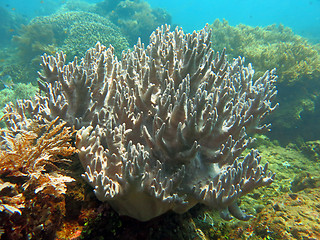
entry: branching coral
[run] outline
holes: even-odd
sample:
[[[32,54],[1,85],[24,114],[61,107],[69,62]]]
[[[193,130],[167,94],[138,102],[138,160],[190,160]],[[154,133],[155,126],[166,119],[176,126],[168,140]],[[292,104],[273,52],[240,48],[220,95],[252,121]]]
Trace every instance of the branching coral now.
[[[73,154],[77,151],[70,143],[72,133],[68,127],[65,127],[65,123],[56,124],[58,119],[52,121],[45,124],[41,124],[33,121],[25,117],[23,112],[18,113],[13,106],[8,105],[6,108],[7,113],[5,116],[9,129],[1,129],[0,170],[0,231],[3,238],[10,239],[36,238],[38,239],[47,237],[52,238],[60,224],[65,210],[64,195],[66,191],[66,183],[74,181],[74,179],[62,174],[57,164],[65,163],[69,161],[63,158]]]
[[[226,59],[225,50],[220,54],[213,51],[210,47],[210,32],[207,27],[198,33],[186,34],[180,29],[170,32],[169,27],[163,25],[151,35],[149,44],[146,49],[140,40],[133,50],[125,53],[119,62],[115,56],[112,47],[107,49],[99,43],[93,49],[89,49],[79,65],[77,60],[66,65],[64,53],[54,56],[43,55],[43,72],[40,76],[39,88],[46,94],[37,97],[35,101],[24,101],[19,109],[27,111],[39,121],[54,119],[58,116],[72,126],[78,129],[76,145],[79,150],[79,157],[86,172],[83,177],[94,187],[97,198],[108,202],[120,214],[130,216],[139,220],[146,221],[160,215],[169,210],[182,213],[199,203],[221,210],[221,216],[225,219],[231,219],[231,215],[243,220],[250,218],[239,209],[236,202],[238,198],[258,187],[270,184],[274,178],[274,174],[267,171],[268,165],[261,166],[259,153],[253,149],[245,158],[241,155],[251,141],[246,132],[254,133],[268,129],[268,125],[260,125],[260,121],[276,108],[270,103],[276,94],[274,70],[269,71],[253,82],[253,70],[250,64],[245,68],[243,59],[239,57],[230,64]]]

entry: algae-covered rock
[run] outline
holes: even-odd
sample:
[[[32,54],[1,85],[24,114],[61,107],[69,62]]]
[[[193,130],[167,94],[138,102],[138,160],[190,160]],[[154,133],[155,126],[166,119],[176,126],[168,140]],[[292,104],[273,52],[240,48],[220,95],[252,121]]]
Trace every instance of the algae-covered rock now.
[[[320,140],[316,140],[314,141],[309,141],[305,143],[302,147],[302,149],[306,155],[310,157],[310,158],[316,162],[320,162]]]
[[[320,176],[313,176],[307,172],[301,172],[300,174],[296,175],[294,179],[291,184],[291,191],[295,193],[303,190],[309,188],[319,188],[320,186]]]
[[[320,222],[319,218],[320,212],[319,203],[320,193],[319,188],[311,190],[310,189],[294,194],[289,193],[283,194],[277,198],[266,208],[262,211],[251,225],[254,230],[255,235],[263,237],[257,239],[320,239]]]

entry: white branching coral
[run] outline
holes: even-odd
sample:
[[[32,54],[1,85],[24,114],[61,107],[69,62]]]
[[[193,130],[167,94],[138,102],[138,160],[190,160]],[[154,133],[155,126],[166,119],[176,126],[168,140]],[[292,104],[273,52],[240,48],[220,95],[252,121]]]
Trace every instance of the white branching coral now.
[[[76,145],[79,150],[79,157],[85,170],[84,178],[94,187],[94,192],[99,200],[106,201],[120,214],[146,221],[171,210],[182,213],[199,203],[221,210],[221,216],[225,219],[231,219],[231,215],[239,219],[246,220],[250,217],[242,212],[236,204],[237,199],[258,187],[268,185],[274,180],[274,174],[267,171],[268,165],[261,166],[259,153],[255,149],[244,157],[240,156],[252,140],[245,134],[259,132],[268,129],[268,125],[260,125],[260,121],[276,108],[271,103],[276,94],[274,70],[268,71],[259,79],[253,80],[253,70],[250,64],[246,67],[242,58],[234,59],[232,63],[227,62],[224,50],[221,54],[213,52],[210,46],[210,31],[206,28],[197,33],[185,34],[178,27],[171,33],[168,26],[161,26],[150,36],[150,44],[146,47],[139,41],[132,51],[124,52],[120,62],[115,56],[111,46],[107,49],[98,43],[94,48],[87,51],[85,58],[78,64],[77,59],[65,66],[65,56],[61,53],[55,57],[44,55],[42,65],[44,70],[41,76],[40,89],[45,92],[45,96],[38,96],[35,102],[25,101],[24,106],[34,117],[52,119],[58,116],[78,129]]]

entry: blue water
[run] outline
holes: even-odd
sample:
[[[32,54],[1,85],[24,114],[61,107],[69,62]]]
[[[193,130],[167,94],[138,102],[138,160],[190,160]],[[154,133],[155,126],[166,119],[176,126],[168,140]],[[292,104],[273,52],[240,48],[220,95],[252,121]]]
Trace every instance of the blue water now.
[[[224,1],[210,0],[199,0],[195,1],[189,0],[160,0],[149,0],[148,2],[154,7],[159,7],[167,9],[173,15],[173,22],[178,23],[186,30],[189,31],[202,28],[207,23],[212,23],[216,18],[225,19],[232,25],[236,25],[241,23],[253,26],[264,26],[276,23],[277,24],[281,23],[292,28],[295,32],[320,38],[320,0],[248,0],[228,0]]]
[[[211,23],[216,19],[226,19],[232,26],[241,23],[253,26],[264,26],[276,23],[277,24],[281,23],[292,28],[294,32],[315,39],[320,40],[320,0],[237,0],[216,1],[218,0],[199,0],[195,1],[189,0],[148,0],[152,7],[158,7],[166,9],[172,16],[172,22],[181,25],[185,31],[192,31],[196,29],[200,29],[207,23]],[[51,9],[52,11],[59,6],[66,2],[66,0],[30,0],[26,1],[22,0],[0,0],[0,6],[6,7],[12,11],[16,11],[31,18],[32,17],[46,13]],[[101,2],[98,0],[86,0],[91,3]]]

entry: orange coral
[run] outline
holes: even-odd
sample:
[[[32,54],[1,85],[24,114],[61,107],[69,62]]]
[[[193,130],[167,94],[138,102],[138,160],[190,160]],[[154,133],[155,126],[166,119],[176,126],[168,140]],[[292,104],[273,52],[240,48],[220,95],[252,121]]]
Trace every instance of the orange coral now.
[[[10,173],[13,176],[30,176],[38,172],[45,171],[44,167],[47,165],[51,165],[55,162],[66,161],[65,159],[62,160],[56,157],[59,155],[64,156],[69,156],[75,152],[75,148],[71,147],[70,141],[71,135],[70,128],[64,128],[65,123],[61,123],[56,125],[58,118],[47,124],[41,124],[37,123],[31,124],[30,131],[21,130],[18,134],[12,131],[2,129],[1,131],[5,133],[4,140],[5,143],[4,150],[0,151],[0,162],[3,167],[0,170],[0,174]]]
[[[0,236],[9,239],[23,238],[26,236],[40,239],[54,236],[56,231],[60,225],[65,212],[65,201],[66,183],[74,181],[74,179],[63,174],[61,170],[61,164],[71,161],[64,158],[70,156],[76,152],[75,148],[71,146],[71,138],[74,132],[62,122],[58,123],[58,117],[54,120],[44,124],[29,120],[27,130],[20,129],[16,131],[8,129],[0,129],[0,136],[2,137],[0,153]],[[3,116],[8,118],[14,112]]]

